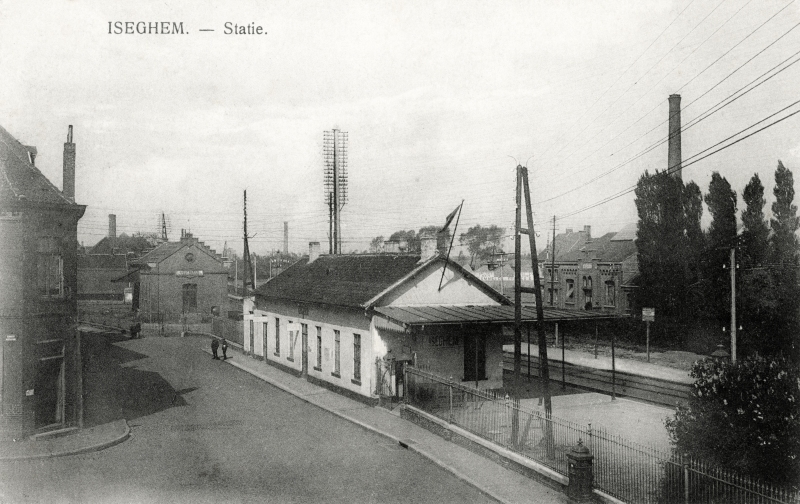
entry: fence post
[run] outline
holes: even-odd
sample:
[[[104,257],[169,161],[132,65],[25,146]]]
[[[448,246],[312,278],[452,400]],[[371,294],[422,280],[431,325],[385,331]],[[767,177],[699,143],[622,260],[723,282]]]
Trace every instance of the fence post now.
[[[453,414],[453,388],[452,377],[448,378],[449,401],[449,409],[448,422],[452,424],[454,419]]]
[[[685,460],[683,464],[684,472],[684,500],[685,504],[689,504],[690,491],[689,490],[689,465]]]

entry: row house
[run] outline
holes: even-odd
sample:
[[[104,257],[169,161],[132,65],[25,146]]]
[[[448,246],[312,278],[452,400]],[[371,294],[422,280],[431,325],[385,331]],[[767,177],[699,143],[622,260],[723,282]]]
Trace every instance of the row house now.
[[[0,438],[15,439],[37,433],[79,427],[81,423],[81,370],[80,341],[77,326],[77,226],[87,207],[75,203],[75,149],[72,126],[69,127],[63,154],[63,190],[54,186],[35,165],[37,148],[24,145],[0,126]]]
[[[632,223],[618,232],[611,232],[597,238],[592,238],[590,225],[575,233],[571,228],[555,237],[555,255],[551,243],[539,256],[544,305],[567,309],[593,311],[602,311],[622,316],[630,314],[633,308],[633,293],[638,275],[638,256],[635,244],[636,225]]]

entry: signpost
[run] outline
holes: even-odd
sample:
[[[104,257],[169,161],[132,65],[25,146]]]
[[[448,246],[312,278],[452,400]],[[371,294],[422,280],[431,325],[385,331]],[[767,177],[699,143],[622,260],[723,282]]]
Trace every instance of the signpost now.
[[[649,337],[650,331],[649,332],[650,322],[655,321],[655,308],[642,308],[642,320],[646,322],[646,332],[647,336],[646,338],[647,358],[647,362],[650,362]]]

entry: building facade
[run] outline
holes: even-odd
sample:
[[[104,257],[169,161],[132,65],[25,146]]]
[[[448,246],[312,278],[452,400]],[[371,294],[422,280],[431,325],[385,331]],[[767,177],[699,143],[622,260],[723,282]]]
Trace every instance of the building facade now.
[[[459,265],[446,261],[436,251],[435,239],[423,240],[423,254],[383,253],[379,254],[319,255],[319,243],[311,245],[309,256],[301,260],[259,288],[244,304],[244,349],[253,356],[335,390],[364,399],[374,399],[380,396],[403,396],[402,369],[408,362],[420,365],[459,381],[473,382],[482,388],[500,388],[502,384],[502,325],[472,324],[466,319],[444,325],[408,325],[380,312],[381,307],[399,307],[433,313],[453,310],[457,308],[507,306],[509,301]]]
[[[540,268],[542,273],[543,305],[568,309],[607,312],[622,316],[631,314],[633,307],[632,291],[638,272],[638,256],[635,244],[636,224],[624,227],[620,232],[609,233],[597,238],[591,237],[591,227],[586,225],[582,231],[574,232],[570,229],[555,238],[555,258],[553,258],[552,243],[539,254]]]
[[[185,319],[188,323],[196,323],[205,318],[209,318],[215,308],[217,312],[227,305],[227,283],[228,271],[221,256],[190,233],[183,231],[180,241],[162,243],[137,261],[139,275],[131,275],[138,284],[138,304],[141,315],[148,320],[161,320],[175,322]]]
[[[37,149],[21,144],[0,126],[0,268],[0,437],[17,439],[39,432],[80,426],[82,416],[81,393],[81,359],[79,334],[77,330],[77,225],[86,207],[75,203],[75,145],[72,140],[72,126],[69,127],[63,155],[63,190],[59,190],[35,167]]]

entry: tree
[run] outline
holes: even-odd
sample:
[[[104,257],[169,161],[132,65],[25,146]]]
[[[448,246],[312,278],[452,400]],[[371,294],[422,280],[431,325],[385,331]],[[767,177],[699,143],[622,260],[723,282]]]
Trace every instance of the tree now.
[[[637,211],[639,218],[636,242],[638,256],[641,288],[637,290],[637,305],[655,307],[658,315],[657,323],[665,328],[675,323],[683,325],[690,318],[690,311],[696,303],[687,296],[688,287],[696,282],[697,268],[696,263],[703,246],[702,232],[699,226],[699,221],[702,214],[702,195],[694,182],[684,186],[681,180],[659,171],[653,174],[645,172],[640,179],[635,190]],[[681,336],[685,331],[679,330],[674,333]]]
[[[779,309],[774,320],[774,335],[768,346],[775,353],[786,352],[799,361],[797,342],[799,295],[797,272],[798,264],[798,242],[796,234],[800,221],[797,215],[797,208],[794,204],[793,174],[779,160],[775,175],[775,186],[773,192],[776,199],[772,206],[773,217],[770,221],[772,231],[771,244],[772,266],[771,270]]]
[[[382,252],[383,250],[384,237],[381,235],[372,239],[370,243],[369,252],[375,253]]]
[[[705,304],[709,310],[709,315],[714,316],[723,326],[730,316],[730,301],[731,297],[730,280],[730,249],[736,246],[737,240],[736,210],[737,202],[736,192],[732,190],[729,182],[717,172],[713,172],[708,192],[705,196],[705,200],[712,218],[708,233],[707,251],[704,255],[703,270],[705,293]]]
[[[749,357],[735,363],[725,360],[708,359],[696,362],[690,374],[695,380],[688,403],[678,407],[674,418],[666,420],[665,424],[672,442],[680,453],[685,453],[771,483],[800,485],[800,370],[787,359],[779,358],[768,360],[762,357]]]
[[[478,268],[481,262],[488,262],[493,252],[501,252],[500,244],[505,230],[495,225],[491,225],[487,227],[476,225],[460,235],[459,240],[460,244],[465,245],[470,255],[470,266],[473,270]]]
[[[414,230],[400,230],[391,234],[388,241],[396,241],[400,243],[400,252],[419,252],[420,248],[419,239]]]
[[[766,263],[769,250],[769,228],[764,216],[763,209],[766,203],[764,196],[764,188],[757,173],[755,173],[744,189],[743,196],[746,207],[742,213],[742,219],[743,229],[741,235],[741,248],[740,263],[746,268],[759,267]]]

